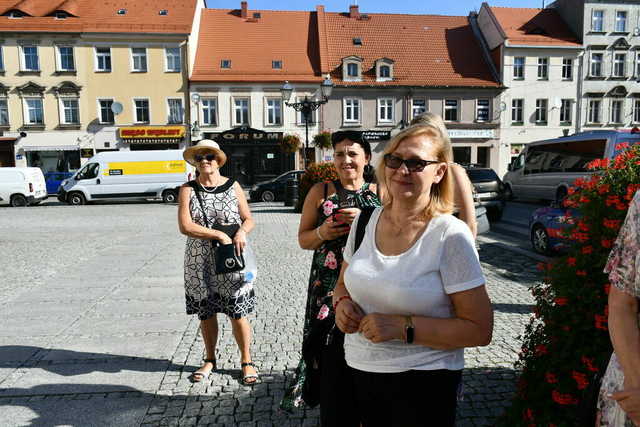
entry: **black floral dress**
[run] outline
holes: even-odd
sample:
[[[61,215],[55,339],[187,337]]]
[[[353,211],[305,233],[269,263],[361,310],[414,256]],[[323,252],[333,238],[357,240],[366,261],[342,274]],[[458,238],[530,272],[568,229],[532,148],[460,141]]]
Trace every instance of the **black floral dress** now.
[[[341,269],[343,258],[343,251],[347,241],[348,233],[336,239],[326,241],[314,251],[309,279],[303,334],[303,347],[314,343],[309,343],[310,331],[331,331],[335,321],[332,304],[332,295]],[[325,184],[325,200],[318,209],[318,217],[317,226],[319,226],[339,208],[346,197],[351,200],[351,205],[360,208],[372,206],[380,206],[380,200],[377,194],[370,190],[370,183],[365,183],[359,191],[345,190],[337,180],[334,184],[337,190],[336,194],[326,197],[328,184]],[[291,411],[295,408],[303,405],[302,391],[307,374],[305,360],[301,359],[296,370],[296,375],[280,404],[281,408],[287,411]],[[326,341],[326,335],[314,333],[311,339],[317,341]]]

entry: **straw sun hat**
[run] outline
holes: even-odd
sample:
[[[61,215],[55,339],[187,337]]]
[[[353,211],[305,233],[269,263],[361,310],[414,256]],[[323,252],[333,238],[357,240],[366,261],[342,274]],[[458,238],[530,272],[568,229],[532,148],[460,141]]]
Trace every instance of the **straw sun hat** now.
[[[226,162],[227,158],[226,154],[222,151],[217,143],[211,140],[201,140],[195,145],[187,148],[183,153],[183,158],[189,163],[194,166],[196,165],[195,156],[196,154],[200,154],[208,152],[214,152],[217,159],[218,167],[222,167]]]

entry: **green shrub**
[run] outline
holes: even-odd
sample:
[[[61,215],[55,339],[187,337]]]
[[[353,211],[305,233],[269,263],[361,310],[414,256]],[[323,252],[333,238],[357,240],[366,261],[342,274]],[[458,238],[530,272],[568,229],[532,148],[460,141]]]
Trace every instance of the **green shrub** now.
[[[304,201],[308,192],[315,183],[337,180],[338,179],[338,175],[332,162],[324,162],[320,163],[312,163],[308,165],[305,172],[300,179],[299,188],[299,198],[298,203],[296,206],[296,212],[301,212]]]
[[[332,147],[331,138],[331,133],[329,132],[320,132],[314,136],[313,141],[314,145],[319,148],[324,149],[328,149]]]

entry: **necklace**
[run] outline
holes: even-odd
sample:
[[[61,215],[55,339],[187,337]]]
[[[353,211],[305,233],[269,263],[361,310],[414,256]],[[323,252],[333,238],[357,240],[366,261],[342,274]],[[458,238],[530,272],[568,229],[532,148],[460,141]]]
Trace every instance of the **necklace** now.
[[[202,183],[198,182],[198,183],[204,192],[209,193],[214,193],[219,186],[220,185],[215,185],[211,190],[207,189]]]

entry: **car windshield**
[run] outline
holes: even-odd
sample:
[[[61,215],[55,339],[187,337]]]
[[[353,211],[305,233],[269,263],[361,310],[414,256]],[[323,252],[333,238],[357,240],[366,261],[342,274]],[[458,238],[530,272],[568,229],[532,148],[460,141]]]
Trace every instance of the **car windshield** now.
[[[499,179],[495,172],[491,169],[467,169],[467,173],[469,177],[472,182],[487,181],[493,181]]]

